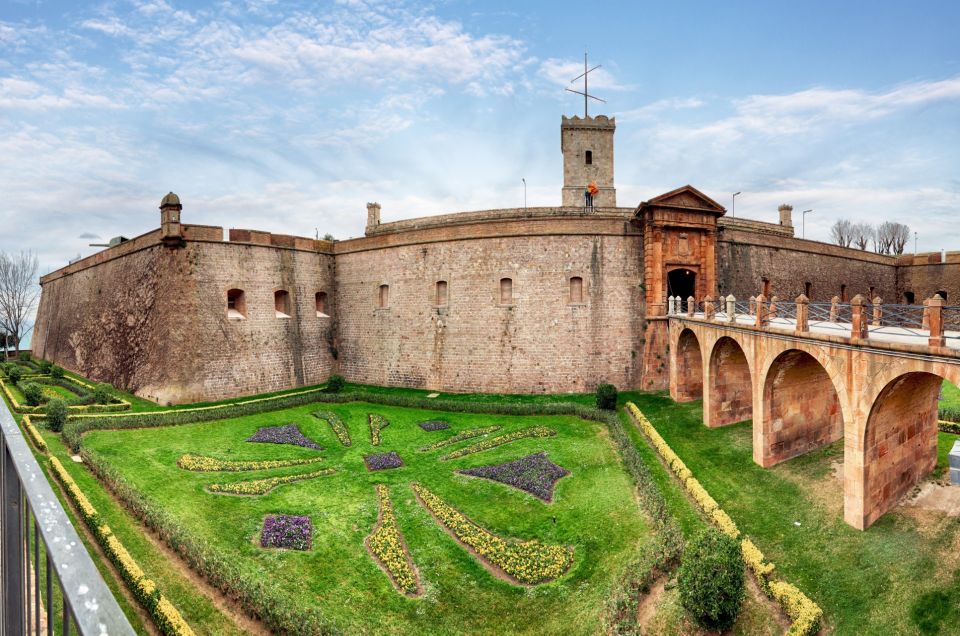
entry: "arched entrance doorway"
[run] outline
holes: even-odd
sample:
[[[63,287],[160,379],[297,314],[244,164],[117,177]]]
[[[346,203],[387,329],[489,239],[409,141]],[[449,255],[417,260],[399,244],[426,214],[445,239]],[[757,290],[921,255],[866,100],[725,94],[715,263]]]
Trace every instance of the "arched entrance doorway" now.
[[[695,295],[696,285],[696,273],[690,269],[680,268],[668,272],[667,289],[667,295],[680,297],[685,303],[688,298]]]

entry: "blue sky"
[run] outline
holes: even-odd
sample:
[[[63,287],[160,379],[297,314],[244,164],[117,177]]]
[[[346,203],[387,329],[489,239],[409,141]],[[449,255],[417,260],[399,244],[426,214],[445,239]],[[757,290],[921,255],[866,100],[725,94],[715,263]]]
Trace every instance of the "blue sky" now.
[[[38,251],[44,272],[95,250],[86,244],[120,234],[134,236],[159,225],[158,202],[169,189],[182,196],[185,222],[262,229],[301,235],[332,233],[339,238],[362,235],[366,201],[380,201],[385,221],[446,212],[522,205],[525,177],[530,205],[557,205],[561,188],[560,116],[579,113],[583,103],[563,89],[580,70],[584,48],[601,68],[590,87],[608,101],[599,111],[617,116],[616,177],[619,204],[628,206],[689,182],[729,207],[730,193],[738,190],[737,215],[775,222],[779,202],[816,210],[807,217],[807,237],[825,239],[835,219],[904,222],[919,232],[919,250],[960,249],[960,37],[960,4],[953,2],[658,3],[524,2],[284,2],[231,0],[211,3],[141,0],[90,3],[4,0],[0,11],[0,249]]]

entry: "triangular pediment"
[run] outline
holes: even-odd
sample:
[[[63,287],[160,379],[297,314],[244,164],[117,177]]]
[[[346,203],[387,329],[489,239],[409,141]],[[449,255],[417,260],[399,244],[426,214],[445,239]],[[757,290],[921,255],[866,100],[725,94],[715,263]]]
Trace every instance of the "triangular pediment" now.
[[[648,207],[665,207],[713,212],[719,215],[725,214],[725,208],[709,197],[690,185],[686,185],[653,198],[640,204],[638,212]]]

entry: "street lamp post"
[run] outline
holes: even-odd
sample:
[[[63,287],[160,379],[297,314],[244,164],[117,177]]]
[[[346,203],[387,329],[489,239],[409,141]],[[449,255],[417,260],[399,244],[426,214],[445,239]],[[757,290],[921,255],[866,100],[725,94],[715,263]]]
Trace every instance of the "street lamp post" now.
[[[802,238],[806,239],[805,238],[805,217],[807,213],[813,212],[813,209],[810,209],[802,211]]]
[[[736,196],[740,195],[742,193],[738,191],[738,192],[732,194],[732,203],[731,212],[732,216],[735,216],[735,200]]]
[[[918,234],[915,230],[915,247],[914,254],[916,257],[917,251],[917,242]]]
[[[527,185],[524,177],[522,180],[524,188],[524,208],[526,211],[527,207]]]

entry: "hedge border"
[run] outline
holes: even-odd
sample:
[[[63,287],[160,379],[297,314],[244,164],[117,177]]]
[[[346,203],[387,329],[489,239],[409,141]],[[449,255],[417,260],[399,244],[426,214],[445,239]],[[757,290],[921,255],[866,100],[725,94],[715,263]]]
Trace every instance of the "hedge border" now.
[[[68,406],[68,411],[74,413],[84,413],[91,414],[110,413],[127,414],[119,412],[129,411],[131,403],[115,396],[117,402],[106,404],[74,405]],[[0,376],[0,386],[16,412],[22,414],[31,414],[38,415],[44,413],[45,405],[31,406],[22,404],[16,399],[4,378]],[[56,380],[47,375],[37,375],[23,378],[20,381],[31,381],[47,385],[58,385]],[[66,380],[92,390],[93,386],[74,378],[70,378]]]
[[[762,590],[776,601],[792,622],[786,636],[812,636],[819,632],[823,613],[822,609],[794,585],[778,580],[771,580],[771,575],[776,566],[767,562],[762,552],[748,537],[742,535],[734,522],[700,483],[635,404],[628,402],[626,408],[639,428],[649,440],[673,474],[681,483],[707,518],[723,532],[732,538],[741,540],[741,549],[744,559]]]

